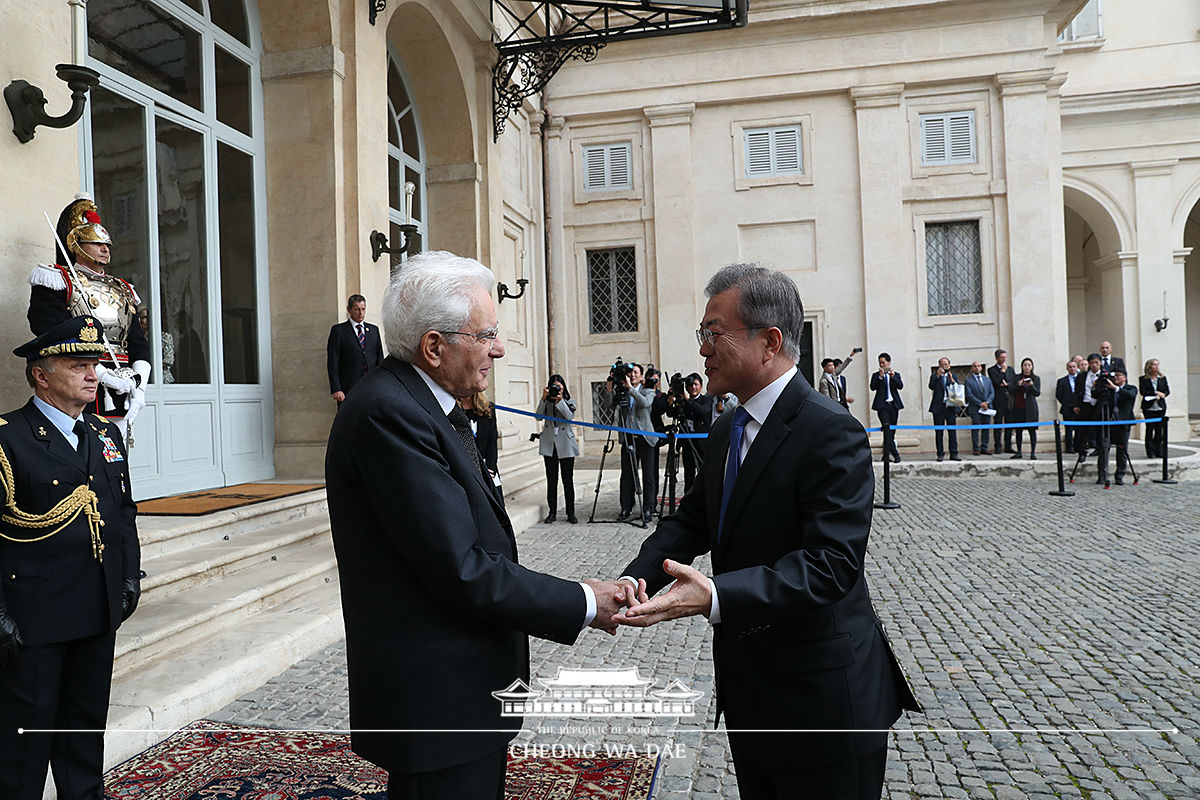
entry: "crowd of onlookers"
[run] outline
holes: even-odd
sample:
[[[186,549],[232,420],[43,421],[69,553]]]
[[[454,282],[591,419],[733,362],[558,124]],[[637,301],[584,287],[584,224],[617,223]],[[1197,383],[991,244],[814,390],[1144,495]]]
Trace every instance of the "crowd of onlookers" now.
[[[1170,388],[1157,359],[1148,359],[1135,387],[1122,358],[1113,355],[1111,342],[1103,341],[1097,351],[1086,357],[1078,354],[1065,364],[1066,373],[1056,380],[1053,393],[1063,422],[1113,422],[1106,426],[1064,426],[1064,451],[1077,453],[1080,459],[1096,453],[1101,483],[1108,483],[1107,464],[1110,446],[1116,449],[1115,483],[1122,484],[1129,462],[1128,441],[1138,402],[1145,422],[1145,449],[1147,458],[1162,458],[1165,449],[1164,422]],[[1036,459],[1038,407],[1044,384],[1031,358],[1024,358],[1015,368],[1003,348],[994,351],[995,363],[985,368],[979,360],[972,363],[968,375],[956,375],[948,358],[941,358],[929,377],[930,401],[928,409],[936,426],[956,426],[960,418],[968,417],[973,426],[994,424],[1014,427],[971,428],[971,443],[973,455],[1009,454],[1012,459]],[[878,370],[871,375],[872,409],[877,413],[881,426],[886,426],[883,459],[901,460],[891,428],[899,423],[904,383],[888,352],[878,354]],[[822,393],[847,407],[854,400],[846,396],[845,370],[854,354],[843,360],[825,358],[818,387]],[[935,431],[937,460],[961,461],[955,429]]]

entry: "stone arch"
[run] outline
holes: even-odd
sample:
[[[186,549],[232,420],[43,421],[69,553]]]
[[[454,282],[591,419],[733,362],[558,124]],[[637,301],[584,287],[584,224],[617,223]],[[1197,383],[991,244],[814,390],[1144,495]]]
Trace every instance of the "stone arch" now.
[[[1131,286],[1125,285],[1134,279],[1136,259],[1136,235],[1130,218],[1116,198],[1103,186],[1079,175],[1063,175],[1063,187],[1065,256],[1067,267],[1067,299],[1068,339],[1072,353],[1089,353],[1102,338],[1109,338],[1117,348],[1125,348],[1125,299],[1130,296]]]
[[[1182,194],[1173,211],[1172,220],[1173,246],[1187,246],[1185,242],[1185,229],[1189,224],[1189,219],[1194,223],[1197,206],[1200,202],[1200,177],[1198,177]]]
[[[1102,256],[1134,249],[1136,240],[1132,222],[1118,200],[1104,187],[1085,178],[1064,174],[1063,179],[1063,204],[1078,214],[1091,228],[1097,239]]]
[[[466,256],[481,257],[480,192],[483,168],[478,157],[478,127],[481,117],[473,101],[475,74],[474,54],[478,43],[463,33],[465,26],[460,20],[450,19],[444,9],[431,8],[419,2],[407,2],[396,7],[387,21],[387,37],[405,64],[424,132],[426,173],[428,230],[427,249],[446,249]]]

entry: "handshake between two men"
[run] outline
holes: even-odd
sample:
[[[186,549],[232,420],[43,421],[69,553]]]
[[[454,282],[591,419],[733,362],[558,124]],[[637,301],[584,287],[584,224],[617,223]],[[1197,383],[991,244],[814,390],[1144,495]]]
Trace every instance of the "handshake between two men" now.
[[[683,617],[699,615],[710,618],[712,610],[712,585],[709,579],[697,570],[687,565],[666,558],[663,563],[663,571],[673,579],[674,583],[666,593],[652,599],[648,596],[646,579],[624,576],[616,581],[604,581],[589,579],[585,581],[594,591],[597,604],[596,614],[590,626],[615,636],[619,626],[648,627],[660,622]]]

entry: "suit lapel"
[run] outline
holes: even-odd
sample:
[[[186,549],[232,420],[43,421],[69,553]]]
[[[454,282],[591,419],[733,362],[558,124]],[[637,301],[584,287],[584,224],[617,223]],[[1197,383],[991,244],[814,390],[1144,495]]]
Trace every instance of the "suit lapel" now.
[[[724,554],[733,538],[739,516],[745,508],[757,484],[779,447],[791,433],[789,423],[803,404],[805,392],[813,391],[798,371],[782,392],[765,420],[745,458],[741,463],[726,512],[723,529],[714,558]],[[722,466],[722,482],[724,470]]]
[[[458,462],[461,468],[472,475],[477,484],[486,494],[511,536],[511,530],[506,512],[497,495],[495,484],[485,480],[481,470],[469,458],[461,444],[456,431],[434,396],[422,378],[411,365],[389,356],[384,362],[383,367],[389,370],[405,385],[420,404],[434,418],[434,424],[440,428],[448,444],[444,449],[444,454],[449,461]]]
[[[30,400],[22,410],[22,412],[30,426],[32,437],[47,447],[48,452],[64,464],[74,469],[82,475],[86,475],[85,467],[77,451],[73,450],[65,438]]]

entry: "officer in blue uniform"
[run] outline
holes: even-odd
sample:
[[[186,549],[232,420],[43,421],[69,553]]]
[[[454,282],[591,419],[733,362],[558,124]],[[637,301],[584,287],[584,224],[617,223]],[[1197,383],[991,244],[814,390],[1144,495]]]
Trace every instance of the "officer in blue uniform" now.
[[[125,446],[115,423],[83,410],[94,405],[97,388],[96,363],[104,353],[98,319],[82,315],[60,323],[12,352],[26,361],[26,376],[35,394],[24,407],[0,416],[0,634],[0,799],[37,800],[42,796],[47,768],[50,764],[61,800],[102,800],[103,730],[106,725],[116,629],[135,609],[140,592],[140,554]],[[50,733],[17,733],[20,728],[57,731]]]

